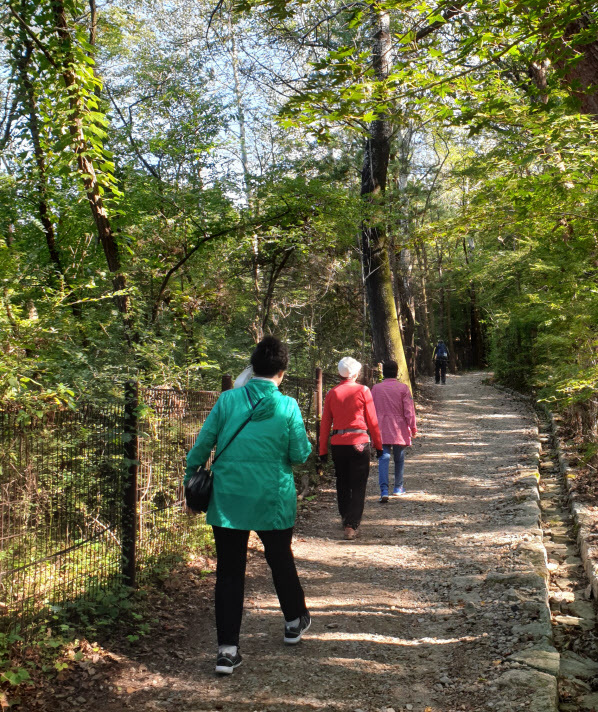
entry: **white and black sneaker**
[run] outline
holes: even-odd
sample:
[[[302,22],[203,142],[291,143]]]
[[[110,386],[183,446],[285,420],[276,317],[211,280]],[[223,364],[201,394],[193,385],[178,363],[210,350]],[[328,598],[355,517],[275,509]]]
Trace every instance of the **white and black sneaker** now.
[[[284,638],[284,644],[295,644],[299,643],[304,633],[310,628],[311,622],[311,618],[309,612],[306,611],[299,619],[299,623],[295,625],[285,623]]]
[[[229,653],[218,653],[215,672],[222,675],[230,675],[236,667],[240,666],[242,662],[242,658],[238,651],[234,655]]]

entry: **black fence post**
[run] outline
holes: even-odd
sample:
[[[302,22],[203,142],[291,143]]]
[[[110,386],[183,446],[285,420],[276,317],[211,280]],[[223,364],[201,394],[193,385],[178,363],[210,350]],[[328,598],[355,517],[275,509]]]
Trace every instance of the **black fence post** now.
[[[223,392],[227,390],[229,390],[233,388],[233,383],[232,376],[229,374],[223,374],[221,382],[221,389]]]
[[[126,471],[126,478],[123,491],[122,526],[122,574],[125,585],[135,588],[136,578],[137,511],[138,440],[138,384],[134,381],[127,381],[125,385],[124,436],[124,460]]]

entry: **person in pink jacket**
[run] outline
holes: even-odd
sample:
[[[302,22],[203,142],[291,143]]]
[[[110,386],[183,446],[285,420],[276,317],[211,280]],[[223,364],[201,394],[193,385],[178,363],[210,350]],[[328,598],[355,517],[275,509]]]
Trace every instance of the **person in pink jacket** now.
[[[415,410],[413,400],[408,386],[397,380],[398,364],[394,361],[388,361],[383,364],[382,370],[384,381],[373,386],[372,393],[383,444],[383,453],[379,460],[379,471],[380,503],[387,503],[389,498],[389,465],[392,451],[395,464],[395,475],[393,495],[404,495],[405,491],[403,482],[404,472],[405,448],[411,445],[411,440],[417,433]]]

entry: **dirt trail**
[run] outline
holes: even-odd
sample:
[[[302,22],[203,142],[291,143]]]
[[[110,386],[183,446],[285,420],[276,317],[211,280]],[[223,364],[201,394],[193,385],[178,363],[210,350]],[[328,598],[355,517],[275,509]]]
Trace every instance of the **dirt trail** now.
[[[264,559],[256,551],[249,564],[241,648],[245,663],[229,678],[219,679],[213,675],[215,637],[211,606],[211,578],[197,587],[175,614],[182,629],[153,642],[153,649],[136,660],[123,657],[114,666],[110,685],[97,686],[80,709],[127,710],[225,710],[229,712],[302,712],[306,710],[452,712],[459,710],[529,709],[524,689],[518,702],[502,707],[499,677],[510,665],[506,657],[529,638],[522,627],[538,618],[501,590],[494,595],[478,593],[477,583],[495,571],[508,575],[529,570],[517,554],[517,547],[529,538],[519,519],[516,473],[528,461],[534,430],[533,415],[520,404],[483,383],[484,373],[449,377],[446,386],[426,385],[427,403],[420,433],[406,459],[405,482],[408,495],[378,504],[377,469],[372,465],[365,513],[359,540],[343,542],[331,482],[299,523],[294,548],[314,625],[299,646],[282,645],[282,620]]]

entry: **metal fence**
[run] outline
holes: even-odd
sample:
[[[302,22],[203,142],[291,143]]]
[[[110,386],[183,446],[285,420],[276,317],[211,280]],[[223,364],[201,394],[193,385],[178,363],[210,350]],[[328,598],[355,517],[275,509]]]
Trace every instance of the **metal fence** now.
[[[146,388],[139,391],[140,402],[138,428],[137,521],[137,547],[136,568],[142,578],[153,571],[157,565],[166,566],[176,558],[183,557],[197,549],[209,532],[205,524],[205,518],[184,514],[182,506],[184,497],[182,483],[185,471],[186,455],[192,446],[203,423],[219,396],[219,392],[185,391]]]
[[[188,553],[207,539],[208,533],[204,518],[185,514],[181,505],[185,456],[219,393],[205,392],[179,392],[157,389],[140,389],[134,434],[127,432],[125,401],[101,408],[82,404],[78,410],[49,412],[41,417],[25,418],[17,412],[0,412],[0,631],[36,629],[51,611],[79,598],[92,598],[100,589],[130,579],[131,568],[142,577]],[[135,441],[139,453],[136,490],[127,498],[131,462],[125,459],[127,441]],[[132,530],[133,542],[127,542],[127,536]]]
[[[0,624],[3,629],[18,620],[27,625],[49,606],[93,592],[120,575],[121,553],[118,540],[122,516],[120,500],[123,484],[122,457],[122,404],[100,409],[85,405],[76,412],[66,411],[51,412],[41,417],[25,418],[18,412],[0,413],[0,615]]]
[[[128,384],[128,395],[109,405],[81,404],[77,411],[59,410],[28,418],[21,413],[0,411],[0,630],[33,630],[46,620],[48,612],[80,598],[92,598],[99,590],[121,582],[131,584],[171,565],[175,558],[183,558],[209,541],[210,534],[204,518],[184,513],[182,484],[186,454],[220,393],[216,392],[180,391],[167,388],[137,388],[137,384]],[[315,378],[287,376],[281,386],[282,392],[297,399],[309,434],[317,444],[323,393],[338,382],[338,378],[316,369]],[[223,377],[223,390],[231,386],[230,376]]]
[[[313,438],[315,437],[317,412],[316,405],[316,396],[317,382],[312,378],[292,376],[286,375],[280,386],[280,391],[286,395],[290,396],[297,400],[301,411],[308,434]]]

